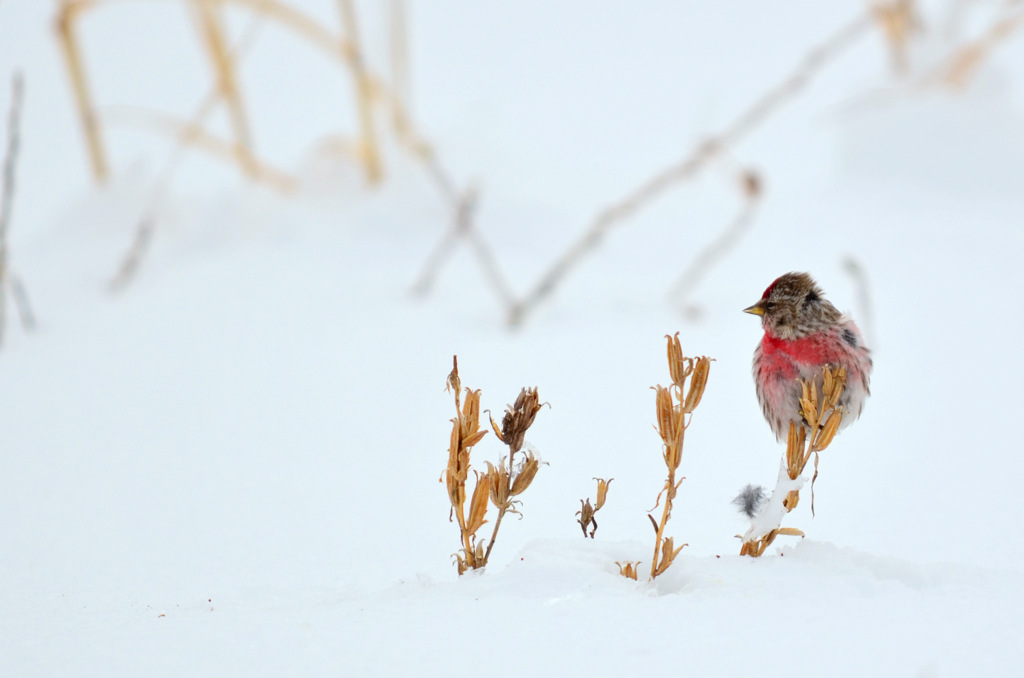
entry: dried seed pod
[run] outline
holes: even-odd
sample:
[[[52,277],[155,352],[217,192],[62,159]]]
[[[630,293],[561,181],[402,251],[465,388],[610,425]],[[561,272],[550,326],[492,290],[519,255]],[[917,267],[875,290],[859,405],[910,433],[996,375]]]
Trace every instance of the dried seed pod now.
[[[665,572],[671,565],[678,554],[687,544],[683,544],[677,548],[674,547],[674,541],[672,537],[665,537],[662,544],[660,561],[652,574],[655,577]]]
[[[825,392],[826,401],[825,408],[832,408],[836,406],[844,390],[846,381],[846,369],[840,366],[833,374],[833,381],[831,390]]]
[[[610,483],[613,479],[613,478],[606,480],[599,478],[593,478],[598,482],[597,493],[597,503],[594,511],[600,510],[605,503]]]
[[[669,389],[659,385],[655,387],[656,393],[656,407],[657,423],[659,434],[663,441],[667,446],[675,437],[675,417],[672,397]]]
[[[621,575],[634,580],[637,580],[637,573],[638,567],[641,561],[623,561],[625,562],[615,561],[615,563],[619,568]]]
[[[467,520],[466,532],[471,535],[475,535],[476,531],[486,522],[485,517],[487,509],[487,505],[490,489],[490,482],[487,474],[478,474],[476,484],[470,503],[469,516]]]
[[[843,415],[843,411],[842,407],[837,407],[832,410],[830,415],[820,430],[813,446],[813,451],[820,451],[825,449],[832,441],[838,431],[842,421]]]
[[[463,405],[463,410],[460,417],[460,427],[461,437],[463,441],[467,441],[475,436],[479,430],[480,400],[481,393],[480,390],[473,391],[473,390],[466,388],[466,399]],[[464,442],[464,446],[469,447],[473,445]]]
[[[465,501],[465,487],[463,482],[448,470],[445,475],[448,494],[451,503],[454,508],[461,508]]]
[[[581,526],[584,537],[588,537],[587,526],[591,524],[594,520],[594,515],[596,510],[591,504],[588,497],[585,501],[581,499],[581,510],[575,513],[578,517],[578,522]]]
[[[829,365],[825,365],[822,370],[823,374],[823,384],[822,391],[827,399],[832,393],[834,389],[834,373]]]
[[[673,382],[678,388],[682,389],[685,383],[686,376],[689,376],[693,369],[693,363],[692,359],[686,358],[683,353],[679,338],[678,332],[673,336],[665,335],[667,340],[667,352],[670,374]]]
[[[487,475],[490,482],[490,489],[489,493],[492,504],[500,510],[508,509],[509,504],[509,493],[508,472],[503,462],[498,469],[489,462],[485,462],[488,468]]]
[[[693,369],[689,390],[686,395],[683,409],[687,412],[692,413],[699,404],[705,389],[709,373],[710,363],[710,359],[704,356],[702,356],[696,359],[696,363]]]
[[[796,490],[791,490],[783,501],[783,506],[786,508],[787,512],[791,512],[795,509],[799,502],[799,492]]]
[[[782,527],[777,530],[777,534],[782,535],[791,536],[795,536],[804,537],[805,533],[797,528],[789,527]]]
[[[510,496],[517,496],[527,489],[532,482],[540,466],[541,462],[530,452],[519,473],[515,475],[510,492]]]
[[[790,423],[787,441],[786,456],[787,469],[789,477],[794,480],[799,476],[803,469],[803,450],[805,438],[805,428],[792,421]]]
[[[508,406],[503,419],[500,439],[509,446],[511,452],[514,453],[522,449],[526,432],[532,424],[541,406],[536,388],[523,388],[513,405]]]
[[[446,382],[446,392],[450,389],[455,391],[456,404],[458,409],[458,403],[459,395],[461,392],[461,382],[458,374],[457,355],[453,357],[453,369],[448,376]]]
[[[491,414],[488,411],[488,415],[491,426],[496,436],[502,443],[506,443],[501,430]]]

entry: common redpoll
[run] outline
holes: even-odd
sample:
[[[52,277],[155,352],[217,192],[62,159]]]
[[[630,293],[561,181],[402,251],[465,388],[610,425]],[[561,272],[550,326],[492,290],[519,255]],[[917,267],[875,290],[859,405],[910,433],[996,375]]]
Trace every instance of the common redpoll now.
[[[792,272],[779,277],[765,291],[761,299],[743,311],[761,316],[764,335],[754,354],[753,371],[757,396],[765,416],[778,441],[788,434],[789,422],[803,423],[799,402],[802,390],[799,380],[816,380],[820,389],[823,366],[845,367],[847,376],[846,385],[839,402],[844,412],[842,427],[846,427],[861,415],[868,392],[872,362],[857,325],[822,297],[822,292],[808,274]]]

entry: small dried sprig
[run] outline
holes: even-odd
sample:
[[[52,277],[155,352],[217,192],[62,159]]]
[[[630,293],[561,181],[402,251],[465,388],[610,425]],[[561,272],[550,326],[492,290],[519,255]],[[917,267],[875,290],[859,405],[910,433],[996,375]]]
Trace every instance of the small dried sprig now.
[[[452,370],[446,381],[446,390],[453,391],[457,415],[454,419],[449,448],[449,460],[444,475],[454,519],[459,524],[462,547],[455,556],[459,573],[484,567],[487,563],[503,518],[506,513],[520,514],[516,507],[521,503],[514,498],[524,492],[533,481],[542,463],[532,451],[523,451],[525,435],[541,407],[536,388],[522,389],[514,404],[509,406],[500,429],[491,417],[491,423],[497,437],[509,446],[509,455],[500,459],[497,466],[486,461],[487,472],[475,472],[475,486],[469,501],[468,517],[465,506],[467,498],[466,482],[469,476],[471,448],[485,437],[488,429],[480,427],[480,392],[465,388],[465,402],[461,400],[462,386],[455,356]],[[489,540],[478,539],[477,532],[486,522],[488,501],[497,508],[498,514]],[[517,453],[525,456],[517,463],[515,457]]]
[[[664,500],[660,521],[648,514],[656,533],[656,540],[650,574],[652,580],[666,571],[686,544],[676,547],[673,538],[665,536],[665,529],[671,514],[674,499],[684,478],[676,479],[676,474],[681,462],[685,432],[689,426],[694,411],[702,399],[709,373],[711,359],[705,356],[693,358],[684,356],[678,333],[673,336],[666,335],[667,345],[667,356],[672,383],[669,387],[655,386],[656,402],[657,429],[663,443],[662,452],[668,474],[664,485],[658,496],[655,508]]]
[[[844,412],[839,402],[845,387],[847,377],[845,368],[827,365],[822,368],[821,379],[801,380],[800,413],[803,419],[802,423],[790,422],[784,459],[785,474],[780,472],[779,481],[767,506],[772,509],[774,501],[778,498],[772,520],[776,526],[757,533],[756,525],[742,538],[741,555],[760,556],[778,535],[803,536],[803,532],[794,528],[779,528],[783,516],[795,509],[799,501],[800,480],[811,457],[815,458],[815,468],[811,483],[813,512],[813,487],[818,474],[817,469],[819,453],[830,445],[841,425]],[[738,503],[743,496],[742,492],[733,503]],[[755,511],[750,517],[754,519],[759,513]]]
[[[468,519],[466,515],[466,482],[469,476],[471,448],[486,436],[487,430],[480,428],[480,392],[466,388],[464,403],[461,399],[461,381],[458,373],[457,356],[453,360],[453,369],[447,379],[446,390],[453,391],[457,416],[451,420],[453,425],[450,439],[448,463],[444,473],[444,477],[451,507],[451,513],[459,526],[462,547],[456,555],[458,571],[461,576],[467,569],[481,567],[485,564],[483,544],[477,540],[476,533],[485,522],[487,495],[489,480],[487,474],[476,474],[476,485],[471,499]]]
[[[638,567],[641,561],[615,561],[615,563],[618,567],[621,575],[636,581],[638,577]]]
[[[581,500],[581,510],[576,512],[577,520],[581,527],[584,537],[594,538],[598,525],[594,515],[603,507],[606,500],[609,485],[613,478],[606,480],[599,478],[594,478],[598,483],[596,505],[591,505],[589,497],[585,500]],[[588,535],[588,527],[592,527]]]

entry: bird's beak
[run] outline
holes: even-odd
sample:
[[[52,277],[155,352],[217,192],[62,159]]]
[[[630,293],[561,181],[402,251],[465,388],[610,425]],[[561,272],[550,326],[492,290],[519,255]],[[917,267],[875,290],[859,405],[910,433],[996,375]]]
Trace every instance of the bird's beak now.
[[[752,314],[760,316],[764,316],[765,311],[763,299],[755,304],[747,308],[743,309],[743,312]]]

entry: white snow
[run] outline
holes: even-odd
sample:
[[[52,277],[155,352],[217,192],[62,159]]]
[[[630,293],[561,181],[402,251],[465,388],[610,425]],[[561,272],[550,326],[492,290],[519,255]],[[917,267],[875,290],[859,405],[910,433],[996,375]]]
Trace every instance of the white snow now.
[[[351,165],[310,151],[323,137],[354,130],[349,81],[288,35],[264,26],[244,68],[258,149],[304,178],[298,196],[283,197],[241,181],[233,169],[193,152],[177,168],[152,246],[135,282],[119,294],[107,290],[172,144],[125,125],[106,129],[115,179],[103,189],[93,187],[52,26],[54,2],[0,1],[0,112],[7,115],[9,74],[22,67],[27,84],[10,261],[27,286],[41,327],[27,335],[13,318],[0,351],[0,676],[419,676],[640,675],[1017,676],[1024,661],[1024,545],[1018,533],[1024,458],[1017,429],[1022,383],[1020,299],[1024,278],[1024,32],[993,51],[965,91],[900,88],[879,35],[865,36],[729,155],[618,226],[516,332],[465,245],[456,250],[426,299],[409,294],[428,253],[450,225],[449,209],[416,162],[389,146],[384,187],[365,191]],[[414,114],[460,186],[480,187],[478,223],[516,293],[525,293],[597,213],[728,123],[864,3],[786,2],[492,5],[454,1],[409,4]],[[872,393],[863,416],[821,455],[812,520],[808,496],[782,523],[806,531],[805,540],[783,536],[758,560],[737,556],[748,522],[730,502],[746,483],[770,484],[783,452],[760,415],[749,373],[758,322],[742,312],[778,274],[809,269],[835,303],[858,319],[875,353]],[[451,556],[460,545],[441,483],[454,405],[443,385],[457,353],[462,379],[497,417],[523,386],[537,386],[545,406],[528,434],[547,462],[522,498],[522,518],[504,521],[487,570],[458,578]],[[98,99],[111,104],[146,104],[187,116],[209,85],[185,9],[173,3],[109,3],[87,14],[80,24]],[[678,331],[685,351],[715,357],[706,391],[688,432],[669,536],[688,545],[667,573],[651,584],[619,577],[616,559],[650,564],[654,538],[647,516],[664,481],[651,385],[668,382],[664,336]],[[752,229],[695,290],[684,318],[665,296],[675,279],[736,214],[735,168],[756,168],[766,191]],[[613,479],[594,540],[582,538],[574,514],[595,489],[594,476]],[[372,62],[386,63],[381,7],[360,2]],[[842,263],[850,256],[867,272],[870,310]],[[477,469],[506,451],[490,434],[473,453]],[[910,53],[921,69],[944,47],[934,38]],[[295,2],[334,22],[331,1]],[[944,17],[945,3],[932,3],[926,17]]]

